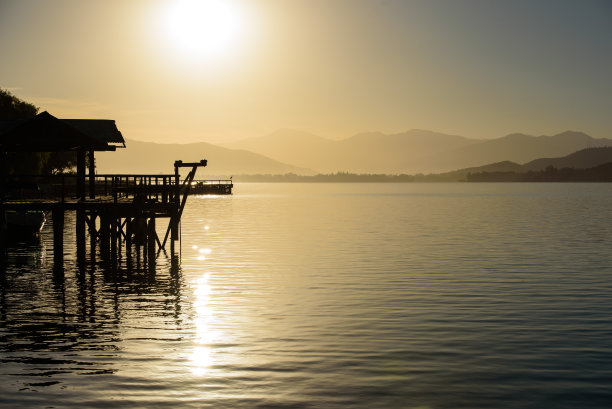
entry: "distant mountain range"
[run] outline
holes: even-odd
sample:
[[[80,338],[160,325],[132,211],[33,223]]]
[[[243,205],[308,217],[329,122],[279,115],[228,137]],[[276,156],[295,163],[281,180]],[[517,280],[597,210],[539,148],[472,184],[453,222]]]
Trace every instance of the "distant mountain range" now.
[[[504,161],[477,167],[465,168],[450,172],[421,174],[396,174],[350,173],[342,172],[312,175],[298,175],[294,174],[274,175],[238,175],[234,180],[240,182],[285,182],[350,183],[356,182],[367,183],[437,182],[475,182],[479,181],[500,182],[612,182],[612,147],[602,147],[600,148],[588,148],[560,158],[545,158],[532,161],[523,165],[508,161]]]
[[[173,164],[175,160],[191,161],[208,160],[208,166],[198,171],[197,177],[204,178],[208,175],[226,175],[255,173],[262,174],[283,174],[287,173],[306,174],[312,174],[313,170],[305,169],[282,163],[255,153],[243,150],[229,149],[206,143],[174,144],[162,144],[130,140],[126,140],[126,149],[118,149],[114,152],[100,152],[96,154],[96,165],[98,173],[164,173],[168,174],[174,172]]]
[[[398,134],[368,133],[359,134],[343,140],[334,141],[306,133],[288,130],[281,130],[270,135],[242,140],[225,146],[231,148],[248,150],[287,163],[325,173],[341,171],[360,173],[438,173],[495,162],[508,161],[523,163],[544,157],[556,157],[563,156],[588,147],[612,146],[612,139],[595,139],[581,132],[568,131],[552,136],[533,136],[522,134],[511,134],[500,138],[487,140],[474,139],[422,130],[413,130]]]
[[[554,158],[542,158],[531,161],[524,164],[520,164],[510,161],[503,161],[476,167],[465,168],[449,172],[440,173],[435,176],[436,180],[459,181],[466,180],[468,174],[483,173],[506,173],[510,172],[519,173],[541,171],[547,168],[552,167],[560,170],[565,168],[582,169],[589,169],[607,164],[612,162],[612,147],[600,147],[598,148],[587,148],[562,157]]]
[[[444,167],[444,161],[441,156],[479,142],[480,141],[454,135],[449,135],[421,130],[414,130],[399,134],[385,134],[376,132],[359,134],[343,140],[336,141],[305,133],[289,130],[281,130],[267,136],[252,138],[226,145],[231,148],[245,149],[278,160],[282,157],[285,162],[302,167],[310,168],[321,173],[343,171],[361,173],[413,173],[456,169],[456,167]],[[431,166],[433,157],[442,165]],[[479,165],[487,162],[474,162]]]
[[[550,136],[534,136],[522,134],[511,134],[500,138],[484,140],[423,130],[413,130],[397,134],[386,134],[375,132],[358,134],[344,140],[332,140],[308,133],[290,130],[281,130],[269,135],[247,139],[222,146],[205,143],[177,144],[160,144],[127,140],[127,149],[97,155],[98,173],[111,172],[167,173],[172,171],[172,164],[175,159],[190,160],[209,159],[209,166],[203,173],[213,175],[263,174],[280,174],[291,173],[307,175],[338,172],[406,174],[450,172],[479,167],[486,163],[509,167],[506,171],[529,163],[535,169],[550,158],[561,158],[586,148],[612,146],[612,139],[597,139],[581,132],[569,131]],[[565,158],[567,166],[571,166],[577,158]],[[588,160],[597,161],[596,156],[589,156]]]

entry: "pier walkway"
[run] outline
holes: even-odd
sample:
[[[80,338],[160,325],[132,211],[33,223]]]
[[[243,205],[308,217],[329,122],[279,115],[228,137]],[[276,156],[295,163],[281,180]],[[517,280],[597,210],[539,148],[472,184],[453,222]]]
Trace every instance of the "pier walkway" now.
[[[174,173],[163,175],[142,175],[132,174],[96,175],[94,152],[99,151],[113,151],[126,146],[123,137],[112,120],[82,120],[60,119],[44,112],[31,118],[0,121],[0,250],[4,255],[7,245],[7,212],[50,212],[53,220],[53,249],[55,266],[63,271],[64,217],[66,212],[76,212],[77,262],[84,261],[86,256],[86,230],[90,239],[90,254],[95,259],[97,245],[100,249],[101,257],[115,267],[124,250],[128,260],[133,249],[137,251],[139,256],[142,249],[149,268],[154,268],[156,257],[170,242],[170,254],[174,256],[175,242],[180,239],[180,220],[198,168],[208,165],[206,160],[186,163],[180,160],[174,161]],[[72,152],[76,160],[76,175],[31,175],[9,173],[9,155],[39,152]],[[163,238],[158,237],[156,230],[157,219],[167,219],[168,224]],[[190,168],[188,174],[182,179],[179,171],[183,168]]]

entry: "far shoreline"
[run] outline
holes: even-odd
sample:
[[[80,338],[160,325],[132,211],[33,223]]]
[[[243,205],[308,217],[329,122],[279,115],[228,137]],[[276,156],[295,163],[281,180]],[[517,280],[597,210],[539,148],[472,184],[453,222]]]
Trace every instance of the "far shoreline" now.
[[[540,171],[516,172],[476,172],[458,171],[435,174],[371,174],[340,172],[328,174],[306,175],[299,175],[291,173],[283,174],[253,174],[226,176],[223,179],[230,179],[235,183],[345,183],[412,183],[449,182],[472,183],[494,182],[515,183],[599,183],[612,182],[612,162],[602,165],[587,169],[567,168],[560,169],[550,166]]]

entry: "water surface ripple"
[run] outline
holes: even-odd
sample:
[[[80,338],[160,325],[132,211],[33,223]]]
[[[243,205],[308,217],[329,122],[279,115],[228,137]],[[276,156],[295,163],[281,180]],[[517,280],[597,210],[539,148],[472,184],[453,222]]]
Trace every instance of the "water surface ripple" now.
[[[6,271],[0,277],[0,407],[113,407],[176,408],[607,408],[612,400],[612,259],[609,239],[612,235],[612,184],[434,184],[237,184],[234,196],[190,197],[183,219],[180,268],[174,268],[163,253],[154,275],[122,268],[117,274],[98,264],[79,267],[74,262],[74,220],[67,219],[66,267],[63,275],[54,273],[51,220],[37,242],[10,247]]]

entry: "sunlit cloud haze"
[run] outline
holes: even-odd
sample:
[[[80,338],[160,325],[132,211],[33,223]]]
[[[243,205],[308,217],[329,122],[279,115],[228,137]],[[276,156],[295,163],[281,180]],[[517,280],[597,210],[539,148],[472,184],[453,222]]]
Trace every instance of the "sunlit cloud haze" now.
[[[612,137],[612,80],[612,2],[604,0],[475,1],[410,0],[384,1],[340,0],[284,0],[164,1],[0,0],[0,86],[60,117],[90,117],[115,119],[126,137],[145,141],[174,142],[205,141],[219,143],[269,133],[281,128],[299,129],[335,139],[366,131],[398,132],[417,128],[481,138],[499,137],[508,133],[552,134],[569,129],[584,131],[596,137]]]

